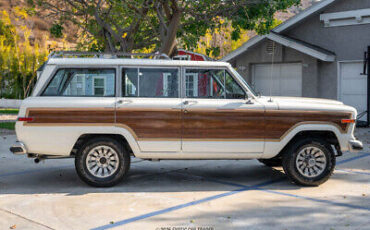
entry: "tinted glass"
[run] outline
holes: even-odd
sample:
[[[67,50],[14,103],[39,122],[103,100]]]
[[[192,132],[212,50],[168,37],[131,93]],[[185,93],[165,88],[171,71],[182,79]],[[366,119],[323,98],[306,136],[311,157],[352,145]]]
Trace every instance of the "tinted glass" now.
[[[115,69],[59,69],[48,86],[43,93],[42,96],[72,96],[83,97],[88,96],[111,97],[115,95]]]
[[[179,86],[178,69],[152,68],[124,68],[122,71],[122,95],[125,97],[158,97],[177,98],[179,95]]]

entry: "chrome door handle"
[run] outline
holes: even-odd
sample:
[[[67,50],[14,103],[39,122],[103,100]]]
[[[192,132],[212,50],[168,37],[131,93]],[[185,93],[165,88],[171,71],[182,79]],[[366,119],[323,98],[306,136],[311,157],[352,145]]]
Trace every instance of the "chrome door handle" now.
[[[187,100],[182,103],[185,105],[189,105],[190,103],[195,104],[198,102],[196,101],[189,101]]]
[[[133,102],[131,100],[123,99],[122,100],[118,100],[116,103],[118,104],[129,103]]]

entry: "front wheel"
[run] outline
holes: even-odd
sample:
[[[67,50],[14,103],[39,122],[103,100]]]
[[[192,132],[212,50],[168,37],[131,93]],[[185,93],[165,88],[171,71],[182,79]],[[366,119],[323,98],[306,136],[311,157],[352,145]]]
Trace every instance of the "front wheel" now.
[[[90,140],[81,147],[76,156],[75,161],[75,165],[77,173],[82,180],[91,186],[100,187],[109,187],[118,183],[127,175],[130,163],[130,156],[121,143],[114,139],[105,137],[98,137]]]
[[[286,174],[294,183],[307,186],[317,186],[325,182],[329,179],[333,172],[335,167],[336,162],[335,155],[330,147],[330,145],[323,140],[311,138],[304,138],[291,145],[286,152],[283,157],[283,168]]]

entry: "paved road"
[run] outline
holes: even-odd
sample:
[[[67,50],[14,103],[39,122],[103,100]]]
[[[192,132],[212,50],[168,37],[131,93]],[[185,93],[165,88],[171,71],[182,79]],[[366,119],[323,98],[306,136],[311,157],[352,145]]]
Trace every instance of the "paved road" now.
[[[19,229],[173,229],[172,227],[210,227],[212,229],[370,229],[370,153],[348,154],[338,159],[338,165],[334,175],[328,182],[319,187],[300,187],[292,184],[288,181],[280,168],[268,168],[254,160],[250,161],[171,161],[151,162],[134,159],[129,178],[114,188],[92,188],[81,182],[75,173],[72,159],[62,160],[49,160],[37,165],[23,156],[13,156],[8,150],[10,143],[16,139],[14,135],[0,137],[0,229],[8,229],[12,226]]]

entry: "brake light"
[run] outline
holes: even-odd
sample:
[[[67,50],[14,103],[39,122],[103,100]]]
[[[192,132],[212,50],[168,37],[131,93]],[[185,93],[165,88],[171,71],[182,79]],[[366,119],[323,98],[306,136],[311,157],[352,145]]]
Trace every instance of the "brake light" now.
[[[342,118],[341,123],[346,124],[350,123],[354,123],[357,121],[354,119],[343,119]]]
[[[18,117],[18,119],[16,120],[20,121],[24,121],[29,122],[33,121],[33,118],[31,117]]]

